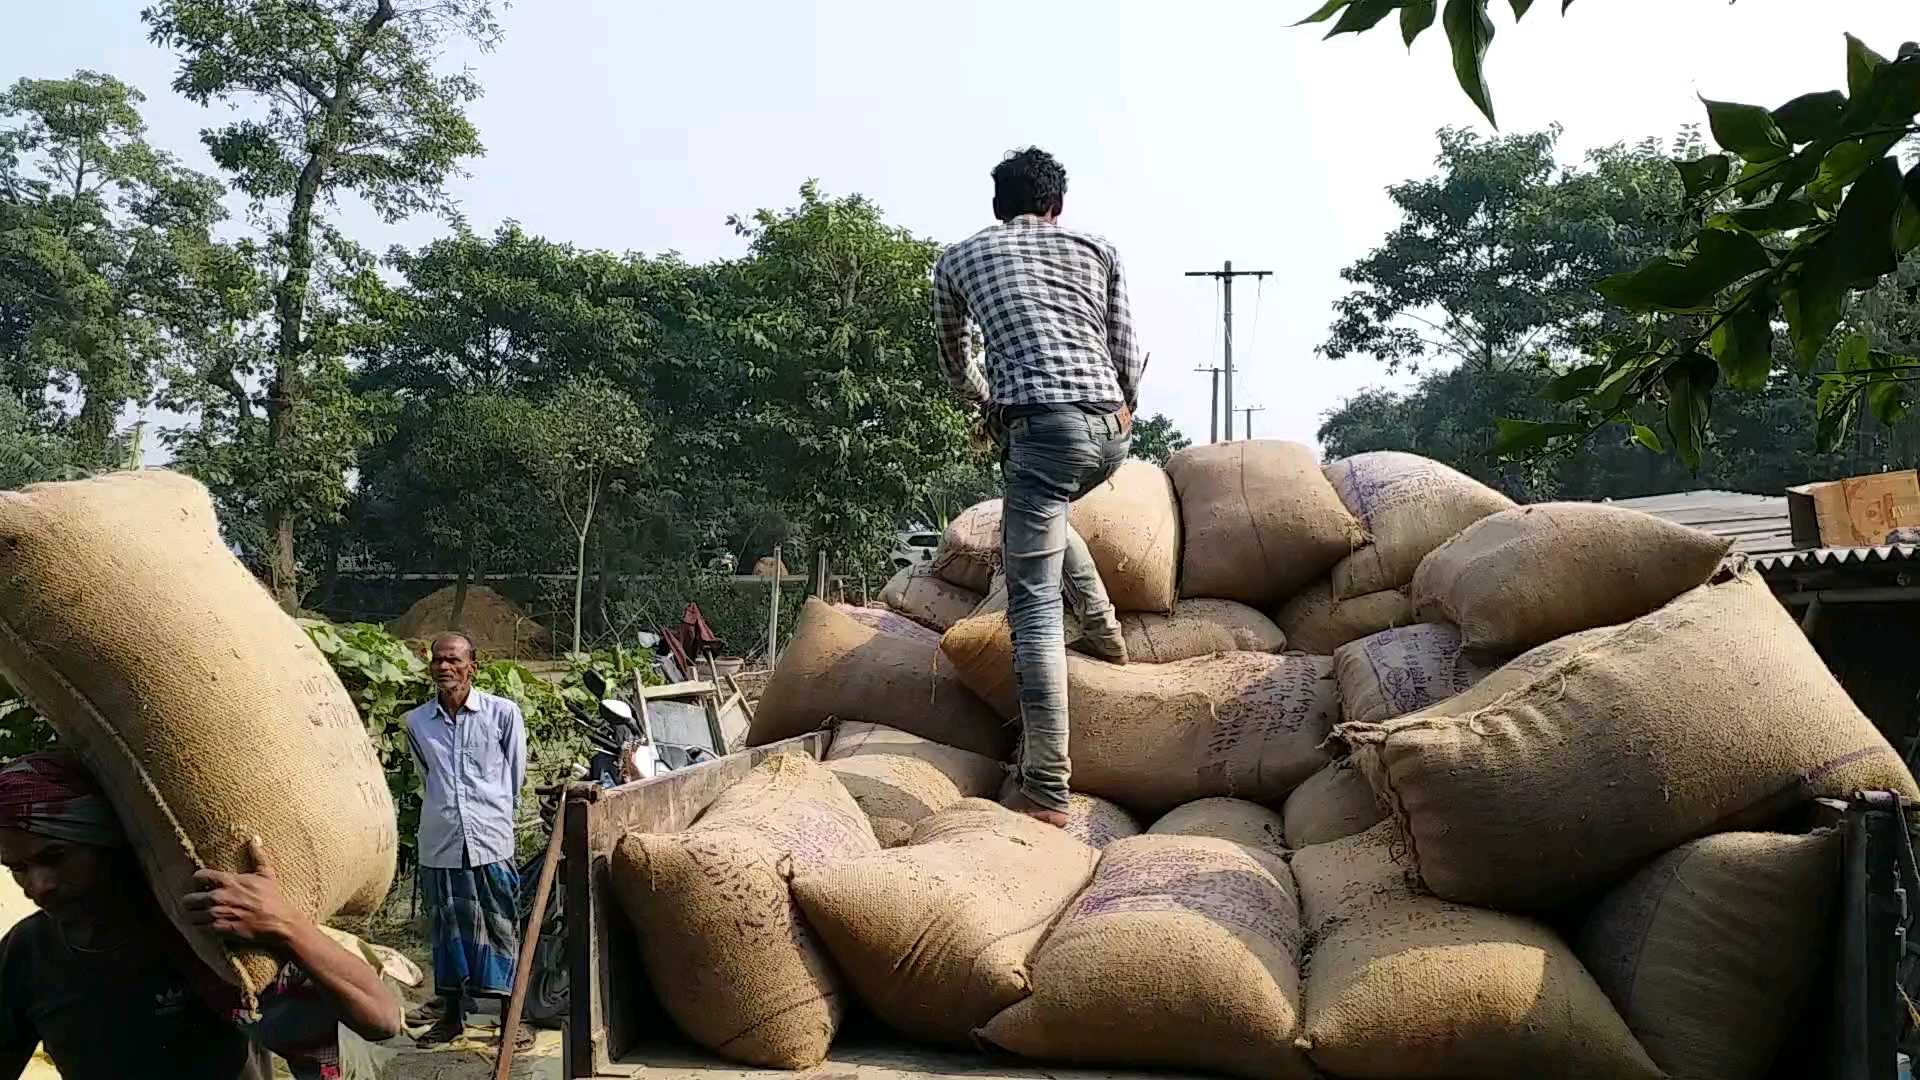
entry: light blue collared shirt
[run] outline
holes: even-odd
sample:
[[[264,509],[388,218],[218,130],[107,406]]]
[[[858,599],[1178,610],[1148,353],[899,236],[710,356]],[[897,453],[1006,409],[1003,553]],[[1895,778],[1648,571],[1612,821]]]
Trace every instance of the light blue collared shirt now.
[[[436,697],[405,715],[410,747],[423,777],[424,795],[418,834],[418,855],[421,866],[436,868],[478,867],[515,858],[514,821],[517,798],[527,775],[527,750],[524,723],[520,708],[511,700],[473,689],[456,717],[449,717]]]

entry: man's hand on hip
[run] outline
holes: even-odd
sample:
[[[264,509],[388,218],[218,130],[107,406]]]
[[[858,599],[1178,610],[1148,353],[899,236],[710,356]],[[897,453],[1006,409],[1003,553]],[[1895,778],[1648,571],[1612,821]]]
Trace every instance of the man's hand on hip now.
[[[1133,412],[1131,407],[1123,403],[1118,414],[1120,419],[1121,435],[1130,435]]]

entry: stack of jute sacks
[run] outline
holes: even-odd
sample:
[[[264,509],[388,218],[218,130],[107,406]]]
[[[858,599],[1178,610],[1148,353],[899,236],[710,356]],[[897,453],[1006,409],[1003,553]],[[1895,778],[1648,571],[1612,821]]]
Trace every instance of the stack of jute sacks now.
[[[264,950],[235,950],[189,920],[181,905],[198,870],[252,871],[249,838],[261,838],[289,901],[317,920],[373,910],[384,900],[395,871],[396,822],[385,776],[352,699],[318,648],[225,546],[207,489],[183,474],[146,470],[0,492],[0,675],[55,727],[63,745],[79,753],[106,791],[163,909],[206,963],[251,997],[277,977],[282,962]]]
[[[750,741],[760,745],[839,721],[824,762],[783,754],[728,791],[685,833],[627,838],[613,868],[661,999],[691,1038],[738,1062],[800,1069],[820,1062],[856,1004],[908,1039],[1072,1064],[1210,1071],[1249,1077],[1763,1077],[1794,1032],[1828,939],[1839,852],[1834,834],[1791,831],[1812,799],[1876,787],[1917,795],[1900,758],[1848,698],[1769,591],[1714,537],[1607,504],[1516,505],[1460,473],[1409,454],[1367,454],[1321,467],[1306,447],[1266,440],[1187,449],[1161,469],[1135,462],[1071,515],[1128,625],[1133,664],[1069,656],[1074,802],[1066,831],[1037,824],[990,801],[1004,781],[1017,711],[1006,617],[988,601],[949,619],[909,604],[897,614],[809,603],[757,711]],[[894,584],[954,589],[952,612],[989,590],[997,562],[983,504],[930,567]]]

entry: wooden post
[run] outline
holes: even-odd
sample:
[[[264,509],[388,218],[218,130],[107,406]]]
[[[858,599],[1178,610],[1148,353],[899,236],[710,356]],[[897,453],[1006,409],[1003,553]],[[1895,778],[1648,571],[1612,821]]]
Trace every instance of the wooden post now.
[[[815,569],[816,577],[816,596],[823,601],[827,601],[829,592],[828,581],[829,562],[827,552],[823,545],[817,552]]]
[[[523,932],[507,1011],[501,1027],[501,1039],[494,1076],[495,1080],[508,1080],[514,1056],[514,1047],[531,978],[534,955],[560,857],[567,804],[563,793],[549,838],[528,922]]]
[[[767,637],[767,664],[770,671],[777,661],[777,646],[778,622],[781,603],[782,546],[777,544],[773,550],[770,595],[770,610]]]

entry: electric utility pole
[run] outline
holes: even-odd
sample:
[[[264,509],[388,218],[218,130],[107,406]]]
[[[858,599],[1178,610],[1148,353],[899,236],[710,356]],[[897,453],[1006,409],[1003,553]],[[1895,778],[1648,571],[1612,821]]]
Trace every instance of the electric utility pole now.
[[[1219,367],[1196,367],[1195,372],[1210,373],[1212,387],[1210,419],[1210,443],[1219,443],[1220,377],[1223,369]]]
[[[1244,430],[1246,438],[1251,439],[1253,435],[1251,421],[1251,414],[1260,411],[1266,411],[1264,407],[1248,407],[1236,411],[1244,415]]]
[[[1242,276],[1260,278],[1272,275],[1270,271],[1234,271],[1231,260],[1226,260],[1220,271],[1195,271],[1185,273],[1189,277],[1212,277],[1222,282],[1223,298],[1223,317],[1225,331],[1223,359],[1226,385],[1225,397],[1226,441],[1233,441],[1233,340],[1232,287],[1234,278]]]

